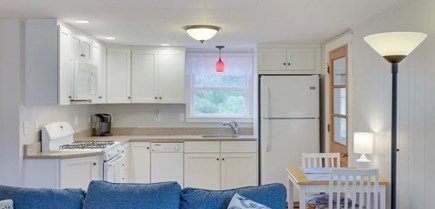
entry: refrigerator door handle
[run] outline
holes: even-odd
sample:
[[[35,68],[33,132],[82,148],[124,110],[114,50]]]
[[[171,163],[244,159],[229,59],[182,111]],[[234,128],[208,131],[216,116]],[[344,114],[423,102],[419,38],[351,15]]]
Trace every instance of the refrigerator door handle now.
[[[267,141],[266,144],[266,152],[270,152],[271,151],[270,142],[271,144],[271,139],[269,129],[269,120],[265,120],[265,128]],[[270,88],[268,87],[267,86],[266,95],[267,100],[266,105],[266,115],[269,116],[270,116],[270,104],[271,100],[270,93]]]

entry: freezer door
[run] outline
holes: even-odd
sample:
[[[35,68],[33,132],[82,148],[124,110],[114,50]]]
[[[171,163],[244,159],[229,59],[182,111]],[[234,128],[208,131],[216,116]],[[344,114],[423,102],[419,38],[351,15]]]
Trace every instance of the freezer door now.
[[[319,116],[319,75],[311,75],[309,76],[261,76],[261,92],[260,96],[261,106],[261,118],[311,118],[309,117],[318,118]]]
[[[320,141],[319,136],[319,119],[296,119],[292,120],[270,119],[271,120],[263,119],[261,121],[260,151],[261,184],[277,183],[282,183],[288,187],[288,181],[285,169],[292,167],[300,167],[302,162],[302,152],[316,153],[319,152]]]

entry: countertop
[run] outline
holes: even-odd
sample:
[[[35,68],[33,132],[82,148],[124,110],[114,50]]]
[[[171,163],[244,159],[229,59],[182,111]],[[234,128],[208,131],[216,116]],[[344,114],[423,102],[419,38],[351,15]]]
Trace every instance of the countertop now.
[[[89,140],[112,140],[117,141],[122,143],[122,144],[130,142],[140,142],[163,143],[167,143],[176,142],[181,143],[187,141],[256,141],[257,137],[253,135],[240,135],[237,137],[211,137],[205,138],[200,135],[159,135],[155,136],[139,135],[115,135],[113,136],[101,137],[95,136],[86,139]],[[33,144],[27,145],[24,146],[24,159],[62,159],[75,158],[82,157],[95,156],[101,155],[102,151],[56,151],[45,153],[41,151],[41,141]]]

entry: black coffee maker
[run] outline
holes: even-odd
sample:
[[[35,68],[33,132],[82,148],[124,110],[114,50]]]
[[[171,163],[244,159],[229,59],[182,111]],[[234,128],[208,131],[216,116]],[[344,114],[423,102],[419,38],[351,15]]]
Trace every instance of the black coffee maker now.
[[[99,114],[95,114],[94,113],[92,126],[93,130],[93,135],[96,136],[112,136],[111,129],[112,116],[111,114],[103,113],[97,113]]]

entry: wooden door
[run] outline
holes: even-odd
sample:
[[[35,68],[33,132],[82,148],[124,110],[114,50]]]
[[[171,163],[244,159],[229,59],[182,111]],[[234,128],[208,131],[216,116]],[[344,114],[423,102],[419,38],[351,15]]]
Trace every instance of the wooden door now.
[[[347,45],[334,50],[329,53],[328,71],[329,79],[329,122],[328,126],[329,138],[329,152],[339,152],[341,157],[341,166],[347,167],[348,157],[348,92],[348,68]]]

